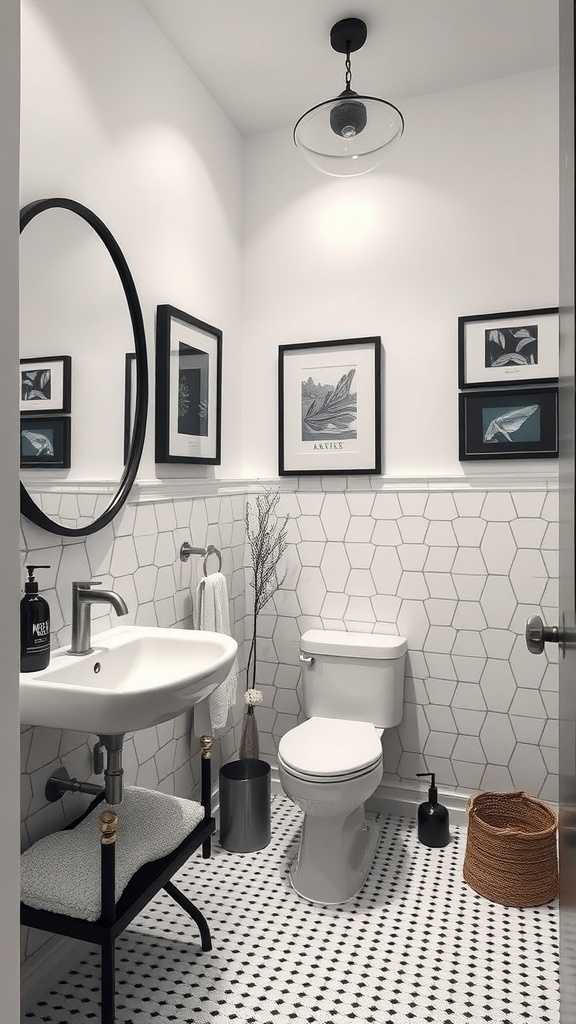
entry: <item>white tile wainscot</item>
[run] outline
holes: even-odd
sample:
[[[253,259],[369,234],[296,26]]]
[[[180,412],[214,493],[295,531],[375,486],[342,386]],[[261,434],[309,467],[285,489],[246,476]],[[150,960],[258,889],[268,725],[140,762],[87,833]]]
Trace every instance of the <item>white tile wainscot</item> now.
[[[300,632],[310,627],[400,633],[408,637],[405,713],[401,726],[384,734],[385,777],[373,804],[381,809],[411,810],[423,792],[416,771],[434,770],[446,803],[461,812],[468,794],[477,789],[524,789],[554,803],[557,796],[557,663],[554,649],[539,659],[527,653],[523,636],[526,617],[536,612],[552,624],[557,618],[558,538],[558,494],[554,472],[512,473],[479,477],[422,480],[352,477],[301,478],[250,482],[159,481],[140,484],[122,514],[103,531],[83,540],[63,541],[23,521],[22,561],[51,564],[44,593],[50,603],[55,647],[69,642],[71,581],[93,575],[123,595],[135,623],[184,627],[191,624],[192,598],[202,570],[202,559],[179,560],[178,551],[184,539],[202,547],[211,542],[221,549],[231,600],[231,617],[243,664],[249,627],[250,596],[243,519],[246,498],[264,484],[282,490],[279,514],[290,514],[285,583],[261,616],[258,679],[265,705],[257,710],[262,754],[275,765],[278,739],[302,718],[298,660]],[[24,846],[76,816],[85,798],[69,795],[56,805],[46,805],[43,786],[50,771],[63,763],[74,777],[91,778],[91,735],[27,728],[22,733],[22,841]],[[126,781],[188,796],[198,784],[198,747],[190,738],[190,715],[128,738],[125,753]],[[237,753],[242,709],[239,703],[231,727],[216,744],[214,769]],[[49,937],[32,933],[23,937],[23,954],[28,957]],[[94,607],[97,630],[113,624],[108,613]]]

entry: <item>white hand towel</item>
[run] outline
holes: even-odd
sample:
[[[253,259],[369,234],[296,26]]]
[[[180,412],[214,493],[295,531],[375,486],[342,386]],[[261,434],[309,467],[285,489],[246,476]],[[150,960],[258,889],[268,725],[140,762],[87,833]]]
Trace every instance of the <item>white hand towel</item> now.
[[[116,899],[117,901],[134,873],[144,864],[165,856],[178,846],[204,818],[204,808],[197,802],[142,788],[125,786],[122,804],[113,807],[101,802],[75,829],[53,833],[39,840],[21,855],[21,900],[29,906],[92,921],[99,919],[101,911],[100,849],[98,819],[102,810],[115,810],[119,818],[116,847]]]
[[[222,573],[218,572],[201,579],[197,589],[197,628],[231,635],[230,628],[228,598],[226,579]],[[194,706],[194,731],[197,736],[213,735],[214,731],[225,727],[229,710],[236,703],[238,666],[236,658],[227,677],[207,698]]]

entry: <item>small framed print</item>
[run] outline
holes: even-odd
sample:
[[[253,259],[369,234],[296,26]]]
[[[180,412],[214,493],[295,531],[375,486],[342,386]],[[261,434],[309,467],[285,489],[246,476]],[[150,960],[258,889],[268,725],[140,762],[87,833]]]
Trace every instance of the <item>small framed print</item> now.
[[[459,394],[459,461],[487,459],[551,458],[558,457],[558,388],[544,388],[540,389],[516,389],[485,392],[477,391]]]
[[[472,388],[509,387],[514,384],[533,385],[557,382],[559,372],[559,309],[555,307],[512,312],[473,315],[458,318],[459,389],[463,390]]]
[[[71,438],[70,416],[50,416],[43,417],[35,416],[31,417],[21,416],[20,423],[20,468],[50,467],[55,468],[70,468]]]
[[[29,415],[33,413],[69,413],[71,406],[71,357],[67,355],[20,359],[20,412]]]
[[[124,413],[124,438],[123,459],[125,465],[128,460],[132,438],[135,415],[136,381],[136,357],[135,353],[125,353],[125,390]]]
[[[366,474],[381,473],[381,337],[354,339],[279,346],[279,475],[298,474]]]
[[[192,463],[219,464],[221,456],[221,389],[222,331],[170,305],[157,306],[156,341],[156,438],[155,457],[157,463]]]

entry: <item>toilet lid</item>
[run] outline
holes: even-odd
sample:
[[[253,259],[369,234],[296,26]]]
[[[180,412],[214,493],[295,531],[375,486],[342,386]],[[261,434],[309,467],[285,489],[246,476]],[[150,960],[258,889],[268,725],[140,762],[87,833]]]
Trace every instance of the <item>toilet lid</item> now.
[[[322,718],[311,718],[284,735],[280,741],[278,751],[279,757],[285,765],[300,774],[321,777],[336,777],[350,774],[376,764],[383,754],[380,737],[372,723]]]

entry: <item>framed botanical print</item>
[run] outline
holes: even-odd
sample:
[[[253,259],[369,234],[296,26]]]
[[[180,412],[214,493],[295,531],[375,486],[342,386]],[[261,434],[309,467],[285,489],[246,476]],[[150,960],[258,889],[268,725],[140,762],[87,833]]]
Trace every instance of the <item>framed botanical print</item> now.
[[[558,457],[558,388],[527,389],[513,389],[508,390],[463,392],[459,397],[459,461],[487,459],[553,458]]]
[[[35,416],[30,417],[20,416],[20,468],[36,468],[41,467],[64,468],[70,468],[71,462],[71,422],[69,416],[50,416],[45,417]]]
[[[37,413],[69,413],[71,406],[71,357],[67,355],[20,359],[20,412],[26,415]]]
[[[559,369],[559,309],[555,307],[521,311],[463,316],[458,318],[459,389],[463,390],[472,388],[509,387],[514,384],[532,385],[557,382]]]
[[[366,474],[381,473],[381,337],[354,339],[279,346],[279,475],[302,474]]]

